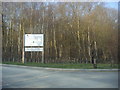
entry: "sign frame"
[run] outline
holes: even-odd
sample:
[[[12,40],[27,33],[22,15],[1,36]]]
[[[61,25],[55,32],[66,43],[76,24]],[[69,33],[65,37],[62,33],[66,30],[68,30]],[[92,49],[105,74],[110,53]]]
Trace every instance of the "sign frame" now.
[[[22,63],[25,63],[24,59],[25,55],[24,56],[25,52],[42,52],[42,59],[41,63],[44,63],[44,34],[23,34],[23,43],[22,56]],[[35,42],[38,44],[32,44],[31,42],[31,45],[27,44],[29,45],[25,45],[27,38],[25,41],[25,36],[28,36],[26,35],[33,36],[35,39],[35,35],[37,38],[37,35],[40,39],[40,36],[42,40],[41,40],[41,44],[39,43],[37,43],[39,41],[40,41],[39,39],[38,41],[36,40]],[[33,40],[35,40],[34,38]]]
[[[25,34],[25,46],[44,46],[44,34]]]

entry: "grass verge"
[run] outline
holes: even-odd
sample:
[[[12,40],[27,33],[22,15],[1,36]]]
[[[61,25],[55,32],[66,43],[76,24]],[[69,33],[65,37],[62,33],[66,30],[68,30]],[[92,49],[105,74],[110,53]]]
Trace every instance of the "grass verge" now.
[[[7,64],[18,65],[29,66],[42,67],[56,68],[60,68],[73,69],[93,69],[93,65],[91,64],[62,64],[48,63],[44,64],[40,63],[36,63],[32,62],[33,63],[29,62],[25,63],[25,64],[18,62],[2,62],[2,64]],[[118,64],[114,64],[111,68],[111,64],[97,64],[97,69],[118,69]]]

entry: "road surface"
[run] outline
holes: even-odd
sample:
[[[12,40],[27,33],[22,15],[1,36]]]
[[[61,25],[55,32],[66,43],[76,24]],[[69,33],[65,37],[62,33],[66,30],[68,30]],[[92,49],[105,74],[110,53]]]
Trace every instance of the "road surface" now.
[[[80,71],[67,71],[61,70],[63,71],[57,70],[48,70],[31,68],[25,67],[10,66],[4,65],[6,66],[2,66],[2,88],[118,88],[118,72],[98,72]]]

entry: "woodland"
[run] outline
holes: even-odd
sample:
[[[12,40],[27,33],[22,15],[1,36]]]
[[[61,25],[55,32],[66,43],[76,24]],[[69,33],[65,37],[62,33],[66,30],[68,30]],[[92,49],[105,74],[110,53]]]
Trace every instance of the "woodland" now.
[[[26,34],[44,34],[44,63],[87,63],[85,64],[92,63],[106,63],[108,64],[113,63],[117,63],[118,38],[118,12],[117,10],[113,8],[109,8],[105,7],[105,3],[89,2],[3,2],[2,5],[2,58],[3,62],[7,61],[14,62],[22,62],[23,40],[23,36]],[[41,63],[42,52],[25,52],[25,61],[28,62],[32,62]]]

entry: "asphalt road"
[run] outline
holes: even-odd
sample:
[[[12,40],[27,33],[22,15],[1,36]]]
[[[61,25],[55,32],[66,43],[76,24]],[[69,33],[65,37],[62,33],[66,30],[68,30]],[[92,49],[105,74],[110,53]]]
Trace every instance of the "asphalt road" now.
[[[26,67],[18,67],[10,66],[4,65],[6,66],[2,66],[2,88],[118,88],[118,72],[97,72],[81,71],[67,71],[61,70],[63,71],[57,70],[53,70],[35,69],[34,67],[34,69]]]

